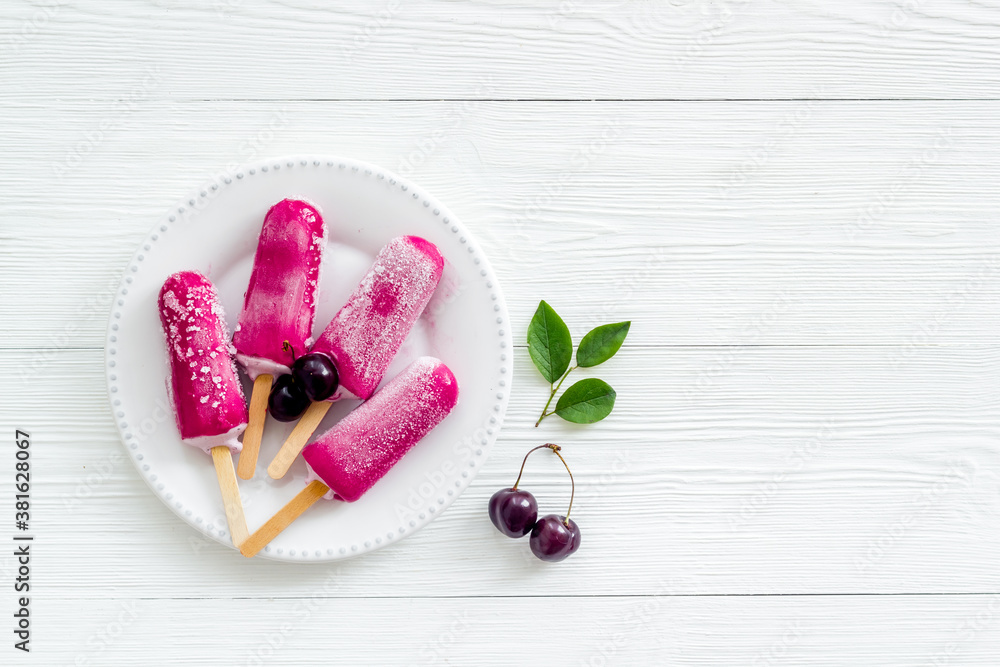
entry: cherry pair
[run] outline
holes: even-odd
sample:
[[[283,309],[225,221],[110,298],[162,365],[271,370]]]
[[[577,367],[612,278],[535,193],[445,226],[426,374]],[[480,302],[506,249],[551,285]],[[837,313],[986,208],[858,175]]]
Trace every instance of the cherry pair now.
[[[549,443],[529,450],[524,459],[517,479],[513,487],[497,491],[491,498],[489,504],[489,515],[496,528],[502,533],[513,538],[519,538],[530,533],[529,543],[532,553],[542,561],[559,562],[572,554],[580,547],[581,535],[578,525],[569,517],[575,492],[575,483],[568,465],[560,453],[561,446]],[[561,460],[569,473],[572,486],[570,503],[566,516],[546,515],[539,520],[537,502],[531,493],[517,489],[528,457],[532,452],[543,448],[551,449]]]
[[[292,352],[293,360],[290,374],[283,374],[277,378],[269,396],[268,409],[273,418],[283,422],[292,421],[299,418],[313,401],[322,401],[332,396],[339,386],[339,375],[333,360],[324,353],[311,353],[295,358],[295,352],[289,342],[285,340],[284,349]]]

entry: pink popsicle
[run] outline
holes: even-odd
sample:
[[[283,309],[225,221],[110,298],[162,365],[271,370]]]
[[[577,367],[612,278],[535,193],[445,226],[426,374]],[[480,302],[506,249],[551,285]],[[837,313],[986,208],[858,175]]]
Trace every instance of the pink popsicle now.
[[[248,423],[248,410],[231,355],[231,348],[222,310],[213,284],[201,274],[190,270],[170,275],[161,289],[158,302],[161,321],[165,335],[170,369],[170,392],[182,441],[210,453],[212,447],[224,445],[237,454],[243,446],[236,439]]]
[[[274,204],[265,217],[259,239],[250,280],[243,306],[233,338],[238,360],[253,381],[260,374],[277,375],[288,372],[293,359],[292,351],[283,346],[288,340],[296,355],[302,355],[311,344],[322,254],[326,244],[326,228],[320,212],[310,204],[300,200],[286,199]]]
[[[434,357],[421,357],[412,363],[370,399],[349,414],[336,425],[303,450],[303,456],[310,468],[312,480],[318,478],[330,488],[329,497],[350,502],[356,501],[381,478],[402,456],[450,413],[458,401],[458,384],[450,369]]]
[[[289,373],[294,355],[302,355],[312,343],[312,330],[317,300],[322,254],[326,244],[326,228],[320,212],[313,206],[301,200],[285,199],[274,205],[266,214],[259,239],[250,280],[233,340],[237,353],[236,358],[254,382],[250,401],[249,422],[244,439],[244,451],[240,457],[238,473],[244,480],[254,477],[264,425],[268,398],[274,377]]]
[[[367,399],[375,392],[392,360],[436,289],[443,271],[444,259],[433,244],[419,237],[405,236],[392,239],[377,255],[373,264],[347,302],[334,317],[311,350],[312,353],[323,353],[333,360],[339,375],[339,388],[328,400],[311,403],[268,467],[268,474],[276,480],[284,476],[331,406],[331,402],[343,398]]]
[[[414,235],[393,238],[378,254],[371,268],[349,299],[325,329],[310,351],[328,354],[337,366],[341,389],[334,397],[369,398],[380,383],[389,365],[438,285],[443,270],[444,260],[435,245]]]
[[[239,546],[245,557],[253,557],[292,522],[322,497],[350,502],[356,501],[380,479],[418,442],[450,413],[458,401],[458,384],[450,369],[437,359],[423,356],[415,361],[372,397],[304,450],[303,455],[309,466],[309,483],[288,503]]]
[[[234,545],[239,546],[247,539],[248,533],[231,454],[241,451],[242,446],[237,439],[248,423],[248,410],[232,357],[232,349],[222,309],[214,285],[198,272],[186,271],[170,275],[162,287],[158,299],[159,312],[164,333],[170,369],[168,386],[182,442],[199,448],[212,455],[222,496],[225,513]]]

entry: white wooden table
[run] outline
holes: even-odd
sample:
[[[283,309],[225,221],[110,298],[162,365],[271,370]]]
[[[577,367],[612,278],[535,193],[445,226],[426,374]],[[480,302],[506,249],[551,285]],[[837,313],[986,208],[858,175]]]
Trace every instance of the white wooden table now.
[[[785,665],[998,665],[1000,648],[1000,8],[993,2],[730,1],[501,3],[217,0],[213,2],[9,1],[0,6],[0,399],[3,426],[1,582],[3,618],[13,614],[13,431],[29,430],[33,439],[32,653],[14,651],[11,630],[3,625],[2,665]],[[466,494],[423,532],[377,553],[332,567],[252,561],[201,539],[152,495],[123,453],[107,404],[101,363],[104,328],[115,286],[139,239],[174,200],[227,164],[297,152],[345,154],[405,173],[447,203],[475,233],[500,274],[519,340],[540,297],[557,307],[577,338],[600,321],[633,320],[627,346],[598,373],[619,391],[616,411],[599,425],[577,428],[553,419],[533,428],[546,388],[520,346],[508,420],[489,462]],[[585,535],[581,552],[559,565],[543,565],[494,530],[484,512],[489,495],[509,483],[525,450],[549,439],[564,444],[581,486],[574,513]],[[544,508],[562,508],[568,489],[558,461],[537,462],[530,485]]]

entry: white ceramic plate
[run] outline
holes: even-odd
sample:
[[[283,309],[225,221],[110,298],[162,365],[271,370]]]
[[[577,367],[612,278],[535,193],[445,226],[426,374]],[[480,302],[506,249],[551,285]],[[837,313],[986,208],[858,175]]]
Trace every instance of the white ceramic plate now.
[[[266,558],[294,561],[328,561],[355,556],[397,541],[415,532],[445,510],[465,489],[483,463],[500,430],[511,388],[512,348],[506,306],[491,267],[471,235],[447,208],[420,188],[377,166],[329,156],[293,156],[257,162],[217,176],[166,213],[144,240],[127,267],[110,317],[106,350],[106,369],[111,405],[128,454],[154,493],[183,520],[210,538],[232,548],[212,462],[203,452],[181,443],[166,391],[167,362],[155,298],[167,275],[186,268],[203,272],[217,285],[231,331],[241,307],[263,218],[270,205],[286,197],[302,197],[319,205],[329,229],[315,334],[323,329],[369,267],[376,252],[392,237],[407,234],[423,236],[438,246],[447,262],[441,285],[387,373],[386,382],[420,354],[438,356],[455,372],[461,390],[457,408],[355,504],[320,500],[260,554]],[[292,427],[268,418],[255,477],[239,484],[251,533],[303,487],[306,471],[301,456],[282,480],[271,480],[265,469]],[[320,428],[323,432],[358,404],[345,400],[332,408]],[[251,384],[243,377],[247,397]]]

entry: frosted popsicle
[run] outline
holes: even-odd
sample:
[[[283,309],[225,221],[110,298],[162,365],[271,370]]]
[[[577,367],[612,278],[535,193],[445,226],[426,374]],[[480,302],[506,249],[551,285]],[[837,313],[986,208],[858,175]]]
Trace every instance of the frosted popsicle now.
[[[231,455],[243,448],[237,439],[248,424],[248,411],[234,363],[223,311],[213,284],[200,273],[185,270],[168,277],[160,291],[158,302],[160,318],[165,337],[170,373],[168,388],[182,442],[212,454],[222,494],[229,528],[236,546],[246,539],[248,534]]]
[[[450,369],[440,361],[431,357],[420,357],[371,398],[304,449],[303,456],[309,466],[309,481],[305,489],[242,544],[241,553],[249,558],[254,555],[321,497],[352,502],[357,500],[377,482],[418,442],[450,413],[458,401],[458,383]]]
[[[259,239],[250,280],[233,338],[237,361],[243,366],[254,383],[250,407],[250,419],[239,464],[239,475],[247,480],[253,476],[263,430],[268,395],[275,376],[290,372],[293,355],[301,355],[313,343],[312,330],[318,293],[321,262],[326,243],[326,227],[318,208],[301,200],[285,199],[272,206],[265,216]]]
[[[440,280],[444,263],[443,258],[434,244],[414,235],[393,238],[377,255],[372,266],[349,299],[323,331],[311,351],[325,353],[333,359],[337,367],[341,387],[363,401],[371,396],[381,381],[386,370],[431,297]]]
[[[333,318],[310,351],[325,354],[332,358],[339,374],[340,387],[329,400],[311,404],[268,468],[269,474],[276,480],[284,475],[329,408],[332,401],[341,398],[368,399],[379,385],[389,365],[433,294],[441,278],[445,261],[434,244],[414,235],[393,238],[378,254],[372,266],[346,303]]]

